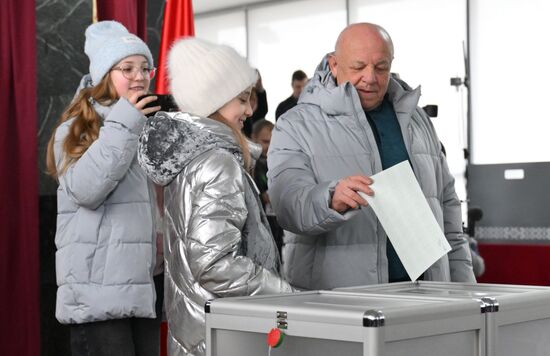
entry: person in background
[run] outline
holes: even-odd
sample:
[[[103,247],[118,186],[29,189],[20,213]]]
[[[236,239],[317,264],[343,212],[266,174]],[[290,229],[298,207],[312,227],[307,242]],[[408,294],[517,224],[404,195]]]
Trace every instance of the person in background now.
[[[266,213],[271,230],[280,253],[283,241],[283,234],[284,232],[277,222],[277,220],[272,208],[268,193],[268,184],[267,173],[268,169],[267,162],[267,154],[271,139],[272,132],[274,125],[272,122],[264,119],[256,122],[253,127],[252,136],[252,141],[262,146],[262,153],[260,157],[256,162],[254,172],[254,180],[259,190],[262,203],[262,205]]]
[[[407,273],[374,212],[357,192],[373,195],[371,176],[403,161],[410,163],[428,203],[448,241],[452,250],[427,269],[422,276],[423,280],[469,282],[475,282],[470,251],[462,229],[461,207],[454,188],[454,180],[449,171],[440,143],[430,119],[418,105],[420,88],[413,90],[404,82],[390,77],[391,66],[394,56],[394,47],[389,34],[380,26],[368,23],[358,23],[345,28],[338,37],[334,52],[325,56],[300,98],[300,103],[279,120],[274,130],[268,156],[269,196],[279,223],[286,230],[283,251],[283,270],[290,282],[298,288],[319,289],[393,282],[410,280]]]
[[[227,46],[216,45],[196,38],[181,39],[172,46],[168,58],[168,70],[171,91],[181,112],[172,113],[160,112],[147,122],[140,139],[138,158],[142,167],[154,182],[164,186],[165,248],[166,283],[165,306],[169,329],[168,347],[170,355],[205,355],[205,321],[204,304],[209,300],[222,297],[280,293],[293,291],[292,287],[279,274],[279,256],[253,180],[249,173],[252,169],[251,162],[259,157],[261,150],[259,146],[247,141],[241,131],[245,120],[253,112],[249,101],[252,88],[257,80],[257,74],[235,50]]]
[[[286,99],[280,103],[277,107],[275,116],[276,120],[287,111],[297,105],[300,96],[302,92],[308,81],[307,75],[302,70],[298,70],[293,73],[291,81],[292,92],[291,96]]]
[[[271,140],[271,136],[274,124],[267,120],[263,119],[254,124],[252,134],[252,139],[254,143],[261,145],[262,150],[261,155],[256,162],[254,172],[254,178],[259,189],[262,200],[262,204],[265,208],[269,203],[269,198],[267,194],[267,154]]]
[[[250,101],[253,113],[244,123],[243,132],[247,138],[251,138],[252,128],[255,123],[260,120],[265,119],[268,111],[268,107],[267,96],[265,88],[263,87],[262,80],[259,70],[256,69],[257,74],[258,78],[252,90],[251,95]]]
[[[47,149],[47,171],[60,183],[57,191],[58,207],[56,238],[56,276],[58,284],[56,307],[56,317],[60,323],[70,325],[71,355],[101,356],[124,355],[154,356],[159,354],[160,313],[155,312],[156,291],[154,282],[162,283],[162,273],[154,281],[156,247],[154,212],[154,190],[136,159],[139,135],[145,123],[146,115],[159,109],[159,107],[144,108],[157,97],[138,98],[147,93],[155,71],[151,52],[143,41],[129,32],[119,22],[103,21],[87,27],[84,49],[90,61],[89,73],[83,77],[76,95],[61,117],[49,141]]]

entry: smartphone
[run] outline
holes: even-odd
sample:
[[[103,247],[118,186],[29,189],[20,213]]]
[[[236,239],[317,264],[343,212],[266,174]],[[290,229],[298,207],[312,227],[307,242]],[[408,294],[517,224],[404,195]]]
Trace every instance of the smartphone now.
[[[177,106],[172,95],[166,94],[148,94],[141,96],[137,100],[139,101],[146,97],[151,96],[157,96],[157,100],[151,102],[146,104],[144,108],[159,106],[161,107],[159,111],[163,111],[170,112],[179,111]],[[154,116],[156,112],[154,112],[147,115],[149,117]]]

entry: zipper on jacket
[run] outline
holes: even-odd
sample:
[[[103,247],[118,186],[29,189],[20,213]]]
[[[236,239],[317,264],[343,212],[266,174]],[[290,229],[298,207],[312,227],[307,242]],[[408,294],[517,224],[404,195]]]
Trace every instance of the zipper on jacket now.
[[[149,203],[155,204],[150,207],[151,222],[152,244],[152,261],[155,262],[151,264],[150,278],[151,284],[155,298],[152,307],[156,314],[156,300],[160,297],[156,293],[156,288],[154,276],[155,268],[158,262],[157,259],[157,224],[162,222],[158,222],[154,209],[163,209],[163,207],[157,207],[157,192],[154,185],[155,184],[148,180],[147,181],[149,199]],[[164,231],[162,231],[162,244],[164,244]],[[165,266],[163,264],[162,273],[163,275]],[[162,257],[164,260],[164,251]],[[159,316],[157,314],[157,319]]]

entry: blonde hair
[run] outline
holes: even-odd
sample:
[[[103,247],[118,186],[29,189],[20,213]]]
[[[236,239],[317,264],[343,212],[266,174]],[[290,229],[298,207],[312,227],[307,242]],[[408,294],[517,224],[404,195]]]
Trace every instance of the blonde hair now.
[[[77,96],[66,109],[59,120],[48,142],[46,156],[46,173],[57,179],[60,175],[64,174],[69,166],[77,161],[87,150],[98,137],[101,124],[101,119],[93,107],[92,101],[96,101],[100,104],[105,105],[109,105],[119,97],[110,79],[110,74],[107,74],[96,86],[82,89]],[[63,141],[62,150],[63,159],[59,169],[55,161],[54,148],[56,131],[62,123],[75,117],[70,126],[68,134]]]
[[[217,111],[209,117],[219,122],[223,123],[230,128],[242,152],[244,163],[244,167],[247,172],[251,173],[252,170],[250,150],[246,139],[244,135],[241,130],[237,128],[233,125],[224,117]]]

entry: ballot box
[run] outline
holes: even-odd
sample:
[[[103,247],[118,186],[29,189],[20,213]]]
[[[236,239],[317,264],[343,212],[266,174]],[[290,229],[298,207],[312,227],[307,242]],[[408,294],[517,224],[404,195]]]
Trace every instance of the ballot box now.
[[[421,296],[442,298],[450,300],[458,300],[469,299],[482,301],[486,306],[484,315],[486,319],[486,355],[491,356],[545,356],[550,355],[550,287],[516,285],[448,283],[419,281],[335,289],[342,292],[357,293],[379,294],[382,298],[397,296],[407,297],[412,296]]]
[[[396,295],[374,295],[353,291],[313,291],[287,294],[216,299],[205,304],[207,356],[255,356],[259,355],[316,356],[383,356],[472,356],[485,355],[486,321],[484,315],[486,304],[475,299],[448,299],[423,295],[400,296]],[[268,348],[267,337],[271,329],[285,333],[281,343],[277,348]]]

